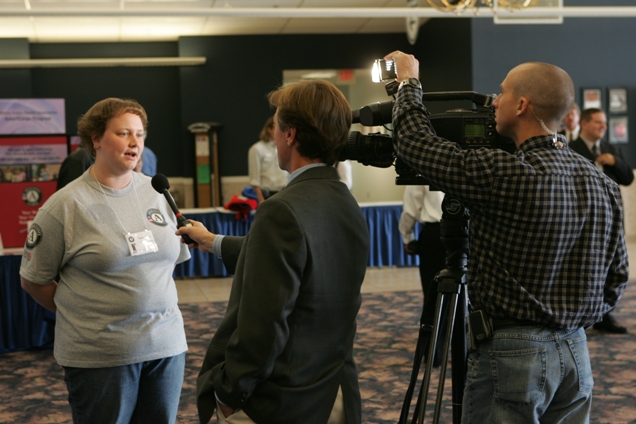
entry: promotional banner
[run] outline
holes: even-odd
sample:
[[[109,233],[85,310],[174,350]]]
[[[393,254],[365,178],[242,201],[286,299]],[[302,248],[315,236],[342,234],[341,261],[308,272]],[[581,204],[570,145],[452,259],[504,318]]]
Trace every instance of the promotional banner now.
[[[27,234],[29,224],[35,217],[38,210],[43,204],[56,190],[56,181],[49,182],[29,183],[10,183],[0,185],[3,197],[5,201],[3,206],[0,210],[0,233],[2,237],[3,244],[5,248],[12,248],[24,246]]]
[[[46,137],[43,136],[39,137],[24,137],[14,138],[4,137],[0,138],[0,167],[7,165],[51,164],[61,163],[67,157],[67,140],[66,136],[58,136]]]
[[[56,191],[57,179],[62,162],[67,155],[67,136],[36,136],[34,137],[0,137],[0,194],[2,198],[2,207],[0,207],[0,234],[5,248],[22,247],[25,242],[28,226],[35,216],[38,210],[49,197]]]
[[[8,135],[17,134],[66,134],[65,119],[65,106],[64,99],[58,98],[56,99],[0,99],[0,134]]]

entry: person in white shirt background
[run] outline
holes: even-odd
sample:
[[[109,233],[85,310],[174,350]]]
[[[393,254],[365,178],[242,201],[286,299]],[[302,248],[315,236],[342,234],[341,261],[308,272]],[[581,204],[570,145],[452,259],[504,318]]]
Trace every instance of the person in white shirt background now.
[[[259,203],[261,203],[268,198],[286,186],[289,176],[288,172],[281,169],[278,162],[277,152],[277,148],[273,138],[274,125],[272,116],[266,122],[260,133],[260,140],[251,146],[248,152],[248,165],[249,183],[256,193]]]
[[[352,174],[352,163],[348,160],[343,161],[339,161],[336,166],[337,171],[340,179],[343,183],[347,185],[348,189],[351,190],[353,185]]]

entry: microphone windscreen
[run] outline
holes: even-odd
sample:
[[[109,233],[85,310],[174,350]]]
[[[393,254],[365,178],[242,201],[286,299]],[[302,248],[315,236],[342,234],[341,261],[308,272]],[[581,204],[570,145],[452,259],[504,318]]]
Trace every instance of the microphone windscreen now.
[[[153,187],[157,192],[162,193],[166,190],[170,188],[170,185],[168,180],[166,176],[162,174],[157,174],[151,179],[151,183]]]

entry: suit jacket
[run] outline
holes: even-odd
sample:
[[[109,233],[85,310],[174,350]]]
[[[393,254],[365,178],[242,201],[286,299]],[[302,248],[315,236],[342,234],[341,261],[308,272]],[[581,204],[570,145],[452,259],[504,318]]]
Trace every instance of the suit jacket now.
[[[614,181],[619,184],[624,185],[630,185],[634,179],[634,176],[632,168],[624,158],[620,149],[606,141],[601,141],[600,145],[601,153],[610,153],[616,158],[616,164],[613,166],[604,165],[603,168],[604,173]],[[573,150],[593,162],[595,158],[581,137],[579,137],[574,141],[569,144],[569,145]]]
[[[353,351],[357,315],[361,301],[360,288],[365,274],[370,244],[366,221],[355,201],[333,167],[317,167],[308,169],[295,178],[288,186],[259,206],[247,237],[225,237],[222,246],[223,259],[229,271],[234,270],[234,278],[226,315],[212,339],[197,381],[197,404],[201,423],[207,423],[216,407],[215,394],[220,401],[236,409],[242,409],[256,423],[326,423],[335,401],[338,389],[342,387],[347,423],[361,422],[361,403]]]

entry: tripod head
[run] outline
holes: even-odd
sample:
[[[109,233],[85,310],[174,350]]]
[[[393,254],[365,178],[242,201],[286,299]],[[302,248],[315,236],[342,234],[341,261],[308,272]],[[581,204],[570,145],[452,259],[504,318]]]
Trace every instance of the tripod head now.
[[[465,271],[468,263],[468,253],[469,245],[468,241],[469,227],[469,211],[456,199],[447,195],[444,199],[442,205],[442,212],[443,212],[440,229],[442,243],[446,249],[447,254],[446,259],[446,266],[448,270],[455,271],[453,270]]]

